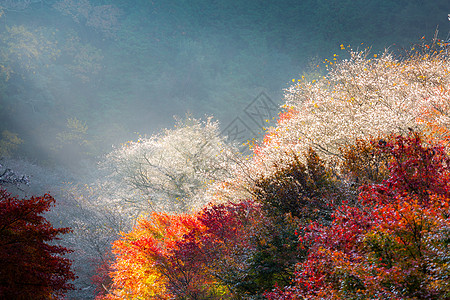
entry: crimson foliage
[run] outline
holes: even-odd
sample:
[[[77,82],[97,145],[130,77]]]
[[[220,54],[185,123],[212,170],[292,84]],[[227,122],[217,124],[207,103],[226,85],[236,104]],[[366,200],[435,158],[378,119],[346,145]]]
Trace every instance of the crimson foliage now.
[[[407,137],[397,136],[377,144],[379,150],[388,154],[391,159],[388,178],[381,183],[364,185],[361,190],[357,207],[343,205],[335,212],[333,222],[329,227],[314,223],[305,228],[306,234],[300,237],[303,244],[310,246],[307,259],[298,265],[293,285],[284,289],[279,289],[267,295],[269,299],[448,299],[450,295],[449,280],[450,276],[448,251],[450,244],[450,160],[443,147],[426,145],[418,135],[414,134]]]
[[[74,286],[67,281],[75,279],[75,275],[71,270],[71,262],[67,258],[63,258],[62,255],[69,253],[69,249],[53,244],[58,235],[70,232],[70,228],[54,228],[42,214],[49,210],[55,201],[53,197],[47,194],[40,197],[32,197],[28,199],[20,199],[13,197],[3,189],[0,190],[0,298],[5,299],[57,299],[62,298],[65,292]]]
[[[302,254],[297,251],[298,242],[294,233],[297,224],[292,217],[277,218],[278,223],[263,210],[261,205],[251,200],[245,200],[238,203],[231,203],[211,205],[206,207],[196,216],[200,225],[194,228],[180,240],[176,244],[171,251],[170,266],[166,271],[166,276],[170,273],[168,289],[179,299],[184,299],[183,296],[189,295],[190,299],[214,299],[257,298],[262,296],[265,290],[270,289],[277,283],[281,285],[288,285],[294,272],[293,266],[301,259]],[[182,280],[189,274],[188,270],[196,274],[196,280],[191,280],[189,286]]]

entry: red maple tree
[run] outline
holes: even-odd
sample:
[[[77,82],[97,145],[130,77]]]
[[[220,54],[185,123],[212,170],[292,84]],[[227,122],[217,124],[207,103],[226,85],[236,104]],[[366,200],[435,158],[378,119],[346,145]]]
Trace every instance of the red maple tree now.
[[[72,251],[54,243],[58,235],[70,232],[70,228],[54,228],[43,215],[53,206],[55,199],[47,193],[43,196],[24,199],[13,197],[3,189],[0,190],[0,299],[61,299],[67,290],[73,289],[73,285],[67,282],[76,278],[71,269],[71,261],[62,256]]]
[[[306,235],[299,237],[303,244],[310,246],[308,258],[298,265],[293,285],[285,289],[278,289],[266,295],[271,300],[292,299],[448,299],[450,295],[448,280],[450,275],[448,254],[450,221],[450,159],[444,147],[426,145],[423,139],[416,133],[407,137],[399,136],[379,141],[378,150],[388,153],[391,158],[389,169],[389,177],[381,183],[364,185],[361,189],[358,206],[343,205],[334,214],[333,223],[329,226],[313,223],[305,228]]]

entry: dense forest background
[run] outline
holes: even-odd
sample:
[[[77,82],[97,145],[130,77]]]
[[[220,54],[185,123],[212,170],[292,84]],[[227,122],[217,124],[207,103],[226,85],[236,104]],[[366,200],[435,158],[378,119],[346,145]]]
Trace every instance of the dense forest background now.
[[[71,257],[77,278],[70,299],[92,299],[95,294],[91,279],[120,230],[129,230],[133,224],[115,218],[121,214],[102,202],[108,195],[101,193],[117,189],[117,181],[111,180],[108,188],[95,186],[97,179],[105,176],[105,167],[98,169],[97,161],[113,161],[116,167],[127,161],[129,153],[120,153],[123,144],[139,147],[129,141],[163,132],[167,138],[159,140],[163,154],[168,147],[195,144],[199,127],[212,136],[211,140],[219,144],[237,119],[243,131],[231,141],[240,145],[248,139],[262,137],[265,126],[271,126],[271,116],[276,120],[279,106],[284,103],[283,91],[302,77],[312,81],[327,73],[326,65],[335,58],[344,59],[349,55],[344,49],[360,50],[370,48],[370,55],[379,55],[387,48],[400,57],[406,53],[403,49],[425,37],[428,41],[437,33],[441,40],[450,39],[450,4],[445,0],[354,1],[348,0],[212,1],[198,0],[180,1],[118,0],[0,0],[0,173],[12,169],[20,179],[23,174],[29,176],[29,185],[7,186],[10,192],[27,196],[50,192],[55,196],[58,206],[47,215],[54,226],[68,226],[75,230],[61,242],[75,251]],[[247,109],[259,100],[271,107],[266,124],[258,122]],[[186,134],[177,141],[183,131],[161,131],[165,128],[174,128],[174,123],[186,126]],[[194,123],[206,116],[213,116],[221,123]],[[225,148],[215,148],[206,154],[223,153]],[[174,121],[174,116],[194,122]],[[215,180],[206,176],[195,181]],[[221,169],[217,177],[225,176]],[[224,161],[211,161],[220,165]],[[79,188],[86,183],[86,189]]]

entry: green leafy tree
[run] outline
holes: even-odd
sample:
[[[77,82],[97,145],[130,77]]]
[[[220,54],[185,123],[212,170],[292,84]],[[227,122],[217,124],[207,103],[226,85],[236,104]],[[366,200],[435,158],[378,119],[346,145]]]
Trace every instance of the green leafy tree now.
[[[251,189],[252,194],[272,216],[289,214],[298,219],[305,220],[330,220],[331,216],[333,201],[331,195],[332,182],[324,164],[314,150],[310,149],[306,156],[307,164],[305,165],[297,154],[293,153],[285,155],[286,159],[275,163],[268,174],[263,174],[255,179],[254,185]]]
[[[2,61],[3,67],[6,71],[8,76],[13,73],[17,73],[24,77],[34,73],[39,72],[42,66],[47,66],[57,58],[60,54],[60,50],[55,39],[54,33],[51,29],[44,27],[39,27],[35,29],[31,29],[23,25],[18,26],[14,26],[8,27],[7,25],[5,32],[0,35],[0,43],[2,47],[0,49],[0,61]]]
[[[12,155],[14,150],[16,150],[19,145],[23,143],[22,139],[18,137],[18,134],[11,132],[7,130],[3,130],[2,135],[0,141],[0,157],[7,157]]]

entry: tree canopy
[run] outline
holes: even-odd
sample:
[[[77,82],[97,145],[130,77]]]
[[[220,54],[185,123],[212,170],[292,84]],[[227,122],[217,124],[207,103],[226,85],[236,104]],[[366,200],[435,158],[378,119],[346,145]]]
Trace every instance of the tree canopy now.
[[[55,244],[60,234],[70,233],[70,228],[54,228],[43,215],[47,211],[51,208],[56,200],[49,195],[20,199],[13,197],[2,188],[0,194],[0,297],[6,299],[62,299],[65,292],[74,288],[69,282],[76,278],[71,268],[71,261],[63,256],[71,252],[69,249]]]

